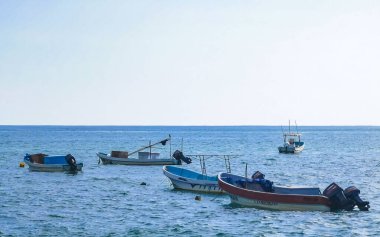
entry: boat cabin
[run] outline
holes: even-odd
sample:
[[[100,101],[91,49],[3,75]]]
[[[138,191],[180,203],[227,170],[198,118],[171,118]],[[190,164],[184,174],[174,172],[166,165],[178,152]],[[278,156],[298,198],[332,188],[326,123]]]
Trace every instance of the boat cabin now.
[[[301,133],[284,133],[284,144],[288,146],[299,146],[303,145],[303,142],[301,142]]]

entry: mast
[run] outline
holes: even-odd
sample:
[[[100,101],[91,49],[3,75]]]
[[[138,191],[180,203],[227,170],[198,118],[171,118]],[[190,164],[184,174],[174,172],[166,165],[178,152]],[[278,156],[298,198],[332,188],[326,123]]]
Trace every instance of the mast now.
[[[245,177],[246,181],[245,184],[245,188],[247,188],[248,179],[247,170],[247,165],[248,165],[246,162],[245,173]]]
[[[207,173],[205,163],[205,156],[203,155],[198,156],[200,157],[200,162],[202,173],[203,175],[207,176]]]
[[[297,134],[299,141],[300,143],[301,141],[301,137],[298,131],[298,126],[296,120],[295,121],[295,122]]]
[[[172,154],[171,151],[171,136],[169,133],[169,142],[170,142],[169,146],[170,144],[169,149],[169,157],[170,159]]]
[[[129,156],[134,154],[140,151],[144,150],[148,148],[150,148],[150,154],[151,152],[151,147],[152,147],[160,143],[163,145],[165,145],[167,141],[170,141],[170,136],[169,138],[162,140],[153,144],[152,145],[150,140],[149,143],[149,145],[141,148],[137,150],[130,153]]]
[[[151,149],[152,151],[151,141],[149,141],[149,159],[151,159]]]

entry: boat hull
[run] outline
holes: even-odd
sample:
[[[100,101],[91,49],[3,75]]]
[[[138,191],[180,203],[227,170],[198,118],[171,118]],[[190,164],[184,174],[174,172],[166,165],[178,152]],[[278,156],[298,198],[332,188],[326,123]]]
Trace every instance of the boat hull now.
[[[278,147],[279,153],[298,153],[302,151],[303,151],[304,147],[304,145],[300,146],[292,147],[284,146]]]
[[[172,173],[168,171],[166,166],[164,166],[163,169],[164,175],[168,177],[172,184],[175,189],[179,189],[184,190],[197,192],[212,193],[223,193],[223,190],[221,190],[218,184],[217,180],[214,181],[202,179],[195,179],[178,175]],[[198,175],[202,176],[201,174]]]
[[[29,170],[31,171],[42,172],[68,172],[72,171],[70,165],[68,164],[45,164],[33,163],[25,160],[25,163],[29,166]],[[77,170],[75,171],[82,171],[83,165],[83,163],[79,163],[75,166],[77,166]]]
[[[144,159],[124,158],[120,158],[112,157],[104,153],[97,153],[97,155],[104,165],[105,164],[109,164],[128,165],[147,166],[156,165],[178,165],[180,164],[177,160],[173,159]]]
[[[247,207],[251,207],[259,209],[264,209],[282,211],[330,211],[330,207],[328,198],[324,196],[320,195],[311,195],[289,194],[282,194],[269,192],[265,192],[253,190],[246,189],[230,183],[226,180],[231,180],[239,178],[244,178],[242,177],[230,175],[221,172],[218,176],[218,181],[220,188],[230,196],[231,203],[236,204]]]
[[[233,204],[247,207],[251,207],[259,209],[271,210],[282,211],[330,211],[330,207],[320,204],[306,204],[288,203],[284,203],[278,202],[268,201],[257,199],[245,198],[237,195],[229,194],[231,201]]]

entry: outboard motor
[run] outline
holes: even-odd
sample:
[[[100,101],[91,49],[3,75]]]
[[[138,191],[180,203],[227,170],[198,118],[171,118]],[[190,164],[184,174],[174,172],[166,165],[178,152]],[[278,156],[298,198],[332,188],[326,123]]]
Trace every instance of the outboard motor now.
[[[252,176],[253,183],[254,182],[260,184],[260,185],[265,192],[272,192],[274,191],[273,186],[273,182],[264,178],[266,176],[259,171],[256,171]]]
[[[181,151],[177,150],[173,153],[172,157],[176,159],[178,161],[182,161],[186,163],[186,164],[190,164],[192,161],[192,159],[188,157],[185,157]]]
[[[331,183],[323,192],[323,195],[329,198],[331,205],[330,207],[332,211],[339,210],[345,210],[349,211],[353,209],[356,203],[352,200],[347,198],[344,193],[342,188],[335,183]]]
[[[260,182],[261,187],[262,187],[265,192],[272,192],[274,191],[273,186],[273,182],[269,180],[263,179],[261,179]]]
[[[265,175],[260,172],[261,171],[257,171],[252,175],[252,179],[264,179]]]
[[[65,159],[67,163],[68,163],[70,167],[70,171],[77,171],[77,166],[75,158],[70,154],[69,154],[67,155],[66,155]]]
[[[355,202],[355,203],[361,211],[369,211],[367,210],[371,207],[370,206],[368,201],[363,201],[359,196],[360,192],[361,191],[354,186],[350,186],[344,190],[344,195],[349,199]]]

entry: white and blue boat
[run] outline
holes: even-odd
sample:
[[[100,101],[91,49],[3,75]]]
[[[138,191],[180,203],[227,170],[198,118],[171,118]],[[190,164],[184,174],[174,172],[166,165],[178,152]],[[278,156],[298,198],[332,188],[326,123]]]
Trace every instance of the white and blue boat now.
[[[172,184],[175,189],[179,189],[198,192],[215,193],[220,193],[224,192],[219,188],[218,182],[217,175],[213,176],[210,176],[186,169],[175,166],[163,166],[163,172],[166,177],[168,177]]]
[[[55,155],[51,156],[44,154],[40,153],[38,154],[26,154],[24,157],[24,161],[29,167],[30,171],[53,172],[60,172],[64,171],[71,172],[81,171],[84,163],[77,163],[75,158],[71,154],[63,155]]]
[[[288,133],[284,133],[283,131],[283,145],[278,147],[279,154],[280,153],[298,153],[302,151],[303,151],[305,145],[303,141],[301,141],[301,133],[298,133],[298,127],[296,122],[295,121],[297,132],[295,133],[290,131],[290,120],[289,122],[289,131]]]
[[[299,133],[284,133],[283,135],[284,139],[284,143],[283,145],[278,147],[279,152],[282,153],[297,153],[301,152],[304,148],[304,143],[305,142],[301,141],[301,134]]]
[[[191,170],[174,166],[164,166],[163,171],[164,175],[169,179],[175,189],[178,189],[190,191],[210,193],[223,193],[223,190],[219,187],[218,182],[217,175],[207,175],[205,160],[209,158],[223,158],[225,166],[227,173],[231,173],[230,162],[230,157],[235,155],[188,155],[188,157],[192,157],[194,159],[199,159],[201,168],[201,173],[196,172]]]

